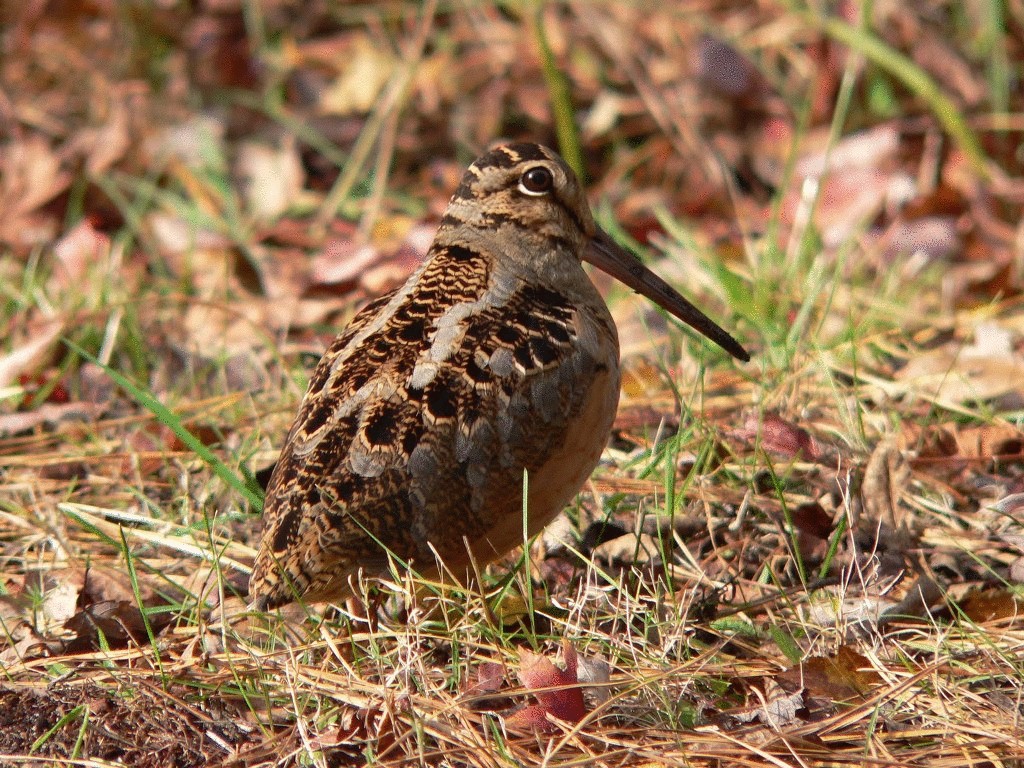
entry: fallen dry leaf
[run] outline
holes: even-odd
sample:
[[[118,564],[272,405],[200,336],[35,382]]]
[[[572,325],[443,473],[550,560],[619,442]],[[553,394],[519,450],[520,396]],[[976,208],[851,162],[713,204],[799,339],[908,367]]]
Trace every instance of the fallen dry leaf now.
[[[751,722],[756,719],[773,728],[780,728],[794,722],[797,717],[797,713],[804,705],[803,693],[801,689],[788,694],[776,681],[766,677],[763,681],[764,688],[763,692],[756,688],[751,688],[758,702],[756,705],[742,709],[730,711],[729,714],[741,722]]]
[[[78,401],[67,403],[44,403],[30,411],[0,414],[0,436],[13,435],[24,433],[43,425],[49,427],[67,422],[89,422],[98,417],[105,409],[105,404]]]
[[[132,104],[133,88],[131,83],[124,87],[118,87],[108,94],[104,119],[101,125],[88,127],[79,131],[72,141],[75,151],[86,158],[86,169],[90,175],[95,176],[106,173],[113,165],[124,157],[131,147],[131,119],[133,111],[137,113],[143,105]]]
[[[987,322],[976,325],[974,343],[965,346],[954,341],[939,348],[915,355],[896,375],[896,379],[937,400],[956,403],[989,400],[1009,393],[1024,394],[1024,359],[1014,351],[1009,332],[996,323]]]
[[[861,494],[866,516],[869,521],[882,521],[888,523],[895,531],[903,527],[905,520],[905,511],[900,502],[909,491],[907,485],[911,475],[910,465],[894,441],[882,441],[874,449],[865,468],[861,489]]]
[[[343,60],[344,64],[333,82],[321,94],[319,108],[322,114],[344,115],[368,112],[373,108],[381,92],[399,63],[391,52],[373,42],[368,36],[359,34],[348,34],[344,41],[346,49],[342,58],[333,60],[335,66]]]
[[[156,634],[176,619],[173,611],[153,612],[144,617],[140,602],[146,609],[168,604],[166,599],[148,580],[144,574],[138,574],[138,596],[125,571],[107,567],[86,569],[75,613],[63,623],[64,629],[74,634],[64,642],[66,652],[77,652],[101,648],[105,644],[111,647],[123,647],[130,643],[148,644],[147,622],[151,631]]]
[[[627,532],[622,535],[604,541],[595,547],[592,552],[592,558],[598,563],[617,568],[646,565],[652,562],[660,562],[661,558],[662,548],[657,539],[646,533],[635,535],[631,532]]]
[[[824,699],[831,703],[861,699],[874,687],[884,682],[865,657],[850,645],[842,645],[833,656],[812,656],[779,674],[776,678],[790,688],[800,688],[809,697]]]
[[[22,374],[33,374],[50,352],[53,345],[64,330],[63,322],[55,320],[31,328],[31,336],[10,352],[0,357],[0,387],[6,387],[17,381]]]
[[[1009,589],[1001,588],[970,590],[958,604],[965,617],[972,621],[980,624],[1009,619],[1017,619],[1021,617],[1024,606]]]
[[[294,138],[289,135],[275,147],[254,140],[241,143],[235,165],[235,173],[241,183],[247,211],[258,221],[273,221],[286,212],[302,195],[305,184],[305,176]]]
[[[4,212],[0,220],[0,242],[7,242],[24,247],[52,238],[57,222],[50,216],[42,216],[35,214],[39,208],[67,189],[71,182],[71,174],[62,169],[60,160],[46,139],[32,134],[25,139],[0,145],[0,211]]]

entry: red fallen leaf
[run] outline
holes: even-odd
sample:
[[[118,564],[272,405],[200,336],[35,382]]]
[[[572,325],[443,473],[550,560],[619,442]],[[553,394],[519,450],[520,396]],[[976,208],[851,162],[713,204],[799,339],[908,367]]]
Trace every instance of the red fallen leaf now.
[[[48,295],[57,295],[79,289],[90,268],[103,258],[110,250],[111,243],[109,237],[95,228],[90,219],[85,219],[62,236],[54,245],[53,252],[54,270],[47,282]]]
[[[901,211],[902,217],[908,220],[934,216],[959,217],[969,212],[970,203],[961,191],[953,188],[944,183],[940,182],[934,189],[927,193],[918,196],[908,202]]]
[[[821,453],[816,441],[806,430],[774,414],[765,414],[759,425],[756,418],[749,419],[738,433],[739,437],[750,440],[760,437],[760,444],[763,450],[792,458],[801,458],[807,461],[819,459]]]
[[[582,690],[579,684],[577,673],[577,653],[568,640],[563,640],[562,647],[565,669],[559,669],[547,657],[521,650],[519,675],[522,685],[533,694],[538,703],[519,710],[506,719],[506,726],[512,730],[554,729],[556,724],[549,719],[548,715],[562,721],[573,723],[580,722],[586,713]]]
[[[129,436],[128,445],[134,455],[130,454],[123,459],[121,469],[123,475],[130,476],[136,471],[146,475],[156,472],[167,463],[167,458],[163,453],[182,451],[186,446],[170,427],[156,422],[152,422],[144,425]],[[187,423],[185,427],[206,446],[214,445],[222,441],[224,435],[211,425],[195,423]]]
[[[505,682],[503,665],[493,662],[482,662],[477,669],[475,679],[467,682],[463,689],[463,697],[484,697],[497,692]]]
[[[548,719],[546,710],[541,705],[528,705],[505,718],[506,726],[510,731],[517,732],[541,730],[546,731],[555,730],[556,726],[552,721]]]
[[[833,529],[833,523],[832,518],[818,502],[811,502],[795,506],[792,510],[792,521],[798,532],[798,545],[801,555],[807,560],[816,561],[824,557],[828,548],[828,541]]]
[[[26,391],[19,407],[27,408],[31,405],[37,393],[48,386],[50,390],[44,402],[59,404],[67,404],[71,399],[64,384],[60,380],[54,385],[53,380],[56,374],[52,372],[34,374],[22,373],[18,375],[18,383]]]
[[[289,216],[284,216],[269,224],[257,232],[257,239],[261,242],[278,246],[284,248],[290,248],[300,250],[316,250],[322,246],[323,240],[311,234],[310,227],[307,220]],[[347,234],[351,237],[355,231],[355,226],[347,222],[341,222],[349,227]],[[268,256],[273,258],[277,253],[271,252]]]
[[[822,506],[816,502],[797,505],[792,511],[793,524],[802,532],[819,539],[826,540],[831,535],[833,528],[832,516],[826,512]]]
[[[78,606],[81,608],[104,602],[123,602],[134,603],[136,599],[136,591],[124,570],[111,567],[90,565],[83,574]],[[138,594],[145,606],[152,607],[161,604],[165,601],[147,579],[140,579],[137,583]]]
[[[652,215],[645,216],[641,215],[630,219],[629,223],[626,228],[630,236],[642,244],[649,245],[652,239],[652,234],[655,238],[664,233],[664,229],[656,217]]]

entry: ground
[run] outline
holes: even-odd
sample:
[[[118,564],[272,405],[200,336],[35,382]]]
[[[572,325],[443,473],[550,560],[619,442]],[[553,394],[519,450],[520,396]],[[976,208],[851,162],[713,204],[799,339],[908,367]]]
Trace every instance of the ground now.
[[[0,628],[0,763],[98,766],[445,765],[1024,765],[1024,634],[1020,617],[1024,568],[1024,323],[1021,258],[1024,12],[1019,3],[817,9],[781,4],[503,4],[242,2],[76,3],[43,0],[0,8]],[[554,145],[585,180],[600,224],[739,339],[753,355],[744,365],[688,334],[648,303],[595,273],[620,330],[624,388],[615,427],[599,467],[562,518],[469,586],[425,583],[401,569],[355,604],[246,612],[263,490],[316,360],[361,304],[400,284],[420,261],[466,163],[501,138]]]

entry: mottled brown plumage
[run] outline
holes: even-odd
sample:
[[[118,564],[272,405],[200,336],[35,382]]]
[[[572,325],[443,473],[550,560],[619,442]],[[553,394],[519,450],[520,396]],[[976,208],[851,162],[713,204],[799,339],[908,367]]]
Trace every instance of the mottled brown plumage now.
[[[630,285],[744,360],[748,357],[738,343],[596,228],[580,182],[556,154],[537,144],[511,144],[486,153],[469,168],[454,195],[425,262],[401,288],[368,304],[325,353],[315,372],[267,489],[264,531],[249,590],[258,607],[273,607],[298,598],[313,601],[346,597],[359,570],[370,576],[386,572],[388,552],[429,572],[441,560],[454,573],[465,573],[471,559],[485,564],[523,542],[522,489],[524,468],[529,474],[528,533],[539,531],[576,494],[598,461],[609,434],[619,395],[618,340],[609,311],[582,268],[583,257]]]

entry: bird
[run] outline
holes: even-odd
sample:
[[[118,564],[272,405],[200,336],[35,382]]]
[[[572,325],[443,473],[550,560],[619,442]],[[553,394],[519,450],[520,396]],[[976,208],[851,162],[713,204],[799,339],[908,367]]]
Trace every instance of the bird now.
[[[473,567],[499,558],[539,531],[572,500],[595,468],[609,438],[620,394],[619,339],[610,311],[582,266],[585,260],[645,296],[743,362],[750,359],[744,347],[596,225],[580,180],[555,151],[535,143],[510,143],[492,148],[470,165],[451,198],[426,258],[402,286],[368,303],[327,349],[316,367],[265,491],[263,530],[248,586],[252,607],[266,611],[293,602],[339,602],[354,596],[359,577],[386,577],[390,561],[408,564],[420,571],[471,576]]]

